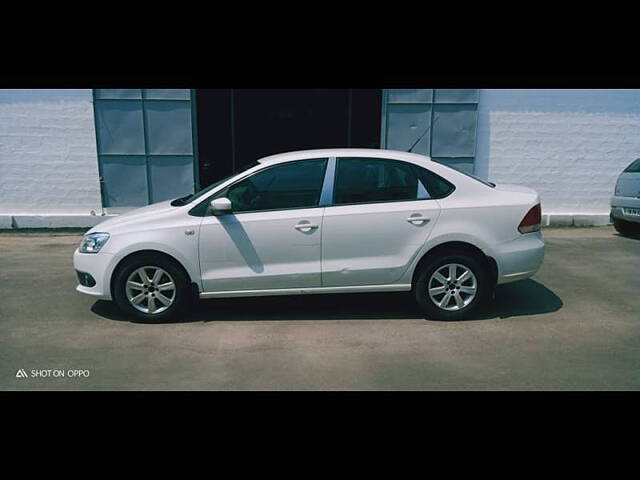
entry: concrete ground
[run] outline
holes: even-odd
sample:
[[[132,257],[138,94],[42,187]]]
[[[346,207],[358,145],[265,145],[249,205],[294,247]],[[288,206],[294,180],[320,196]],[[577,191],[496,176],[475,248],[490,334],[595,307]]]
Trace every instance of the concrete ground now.
[[[381,390],[428,389],[552,389],[621,390],[640,389],[640,240],[621,237],[609,227],[544,230],[547,247],[544,265],[533,279],[498,287],[496,301],[469,321],[448,323],[423,319],[407,294],[359,294],[212,300],[200,301],[181,322],[157,325],[136,324],[124,319],[110,302],[97,301],[75,292],[76,280],[70,257],[81,237],[70,235],[0,233],[0,390],[55,389],[75,390],[154,389],[167,390],[186,389],[376,389]],[[31,370],[51,370],[50,376],[33,378]],[[17,370],[23,369],[30,378],[16,378]]]

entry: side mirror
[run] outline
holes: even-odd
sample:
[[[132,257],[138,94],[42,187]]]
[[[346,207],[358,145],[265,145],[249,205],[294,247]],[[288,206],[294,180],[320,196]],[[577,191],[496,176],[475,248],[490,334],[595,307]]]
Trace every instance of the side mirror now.
[[[213,215],[217,216],[220,215],[228,214],[232,212],[232,205],[230,200],[226,197],[217,198],[212,200],[210,204],[212,209]]]

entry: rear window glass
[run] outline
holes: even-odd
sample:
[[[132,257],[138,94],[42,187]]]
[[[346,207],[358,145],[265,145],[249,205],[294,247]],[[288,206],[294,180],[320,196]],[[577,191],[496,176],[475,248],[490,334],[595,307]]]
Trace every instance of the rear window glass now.
[[[640,173],[640,159],[637,159],[628,166],[624,171],[624,172],[629,173]]]
[[[443,178],[432,172],[416,165],[414,166],[420,181],[425,187],[431,198],[437,199],[446,197],[455,189],[454,185]]]

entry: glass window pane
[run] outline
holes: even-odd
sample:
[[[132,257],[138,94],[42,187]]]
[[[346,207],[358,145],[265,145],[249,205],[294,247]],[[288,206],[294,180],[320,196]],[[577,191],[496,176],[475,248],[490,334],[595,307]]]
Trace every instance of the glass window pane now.
[[[624,170],[624,172],[629,173],[640,173],[640,159],[637,159]]]
[[[266,169],[230,187],[225,195],[231,200],[234,212],[312,207],[318,205],[325,171],[326,159],[312,159],[292,162]]]
[[[433,158],[433,160],[447,166],[468,174],[474,174],[474,158]],[[488,184],[485,181],[478,179],[483,183]]]
[[[145,101],[145,116],[149,154],[164,154],[191,155],[193,151],[191,116],[190,102],[174,101]]]
[[[178,156],[163,156],[161,157],[149,157],[148,163],[149,167],[149,176],[151,187],[151,199],[152,203],[173,199],[194,193],[194,174],[193,157],[187,156],[182,157]]]
[[[190,100],[190,89],[144,89],[144,99],[167,99]]]
[[[438,89],[434,91],[434,103],[478,103],[478,99],[479,91],[476,89]]]
[[[363,203],[402,200],[413,200],[417,198],[418,184],[417,178],[410,165],[404,162],[392,160],[367,158],[339,158],[336,172],[336,182],[334,204]]]
[[[98,132],[98,154],[145,154],[143,126],[142,109],[142,101],[124,101],[112,100],[110,101],[98,101],[95,105],[96,121]]]
[[[104,182],[104,193],[105,207],[119,207],[142,206],[148,204],[147,178],[146,171],[146,161],[144,156],[101,156],[100,159],[102,170],[102,175]]]
[[[429,155],[431,132],[431,105],[389,105],[387,113],[387,136],[386,149],[407,151],[414,145],[412,152]]]
[[[141,89],[95,89],[95,94],[96,98],[101,99],[141,99]]]
[[[434,105],[434,117],[432,150],[431,155],[435,157],[472,157],[475,155],[476,135],[476,113],[477,105]]]
[[[388,91],[388,103],[403,102],[432,103],[433,89],[392,89]]]
[[[444,198],[456,188],[452,184],[438,175],[424,168],[415,165],[415,169],[419,177],[420,183],[424,186],[428,193],[428,198]]]

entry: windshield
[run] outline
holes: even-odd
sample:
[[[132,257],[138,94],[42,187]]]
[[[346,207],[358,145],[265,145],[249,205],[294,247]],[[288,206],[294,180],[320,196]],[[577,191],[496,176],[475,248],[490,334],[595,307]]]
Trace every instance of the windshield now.
[[[637,159],[627,167],[624,171],[626,173],[640,173],[640,159]]]
[[[201,190],[193,194],[190,194],[176,199],[171,202],[171,206],[181,206],[190,203],[199,197],[209,192],[228,180],[253,167],[259,164],[257,161],[245,167],[242,172],[238,172],[224,178],[213,183]]]

